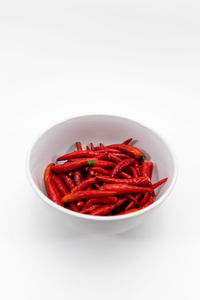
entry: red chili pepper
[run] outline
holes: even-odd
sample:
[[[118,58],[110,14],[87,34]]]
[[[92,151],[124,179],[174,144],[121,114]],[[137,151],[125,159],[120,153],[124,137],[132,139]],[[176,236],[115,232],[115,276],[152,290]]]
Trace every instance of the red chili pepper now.
[[[99,146],[101,150],[104,150],[104,146],[101,142],[99,145]]]
[[[134,167],[136,171],[138,176],[140,177],[141,175],[141,168],[140,164],[136,161],[135,160]]]
[[[49,163],[51,164],[48,164],[45,170],[44,175],[44,182],[46,186],[46,182],[51,179],[52,176],[51,167],[54,166],[54,163]]]
[[[127,199],[128,198],[122,198],[118,200],[117,203],[113,204],[107,204],[100,207],[95,210],[93,210],[90,214],[90,215],[94,215],[99,216],[106,215],[111,212],[111,211],[124,203]]]
[[[108,159],[113,161],[117,163],[120,163],[118,162],[122,161],[122,159],[113,154],[109,153],[108,155]]]
[[[88,166],[88,165],[92,167],[93,166],[97,166],[101,167],[110,168],[114,166],[115,166],[115,164],[109,161],[99,160],[94,158],[88,159],[82,159],[78,161],[74,161],[69,163],[66,163],[58,165],[52,166],[52,171],[56,172],[57,173],[66,172],[77,169],[81,167]]]
[[[144,193],[148,192],[150,193],[154,191],[153,188],[140,186],[135,186],[127,184],[105,184],[100,187],[101,192],[102,191],[115,191],[117,195],[118,194],[123,194],[140,193]]]
[[[141,169],[141,176],[148,176],[151,180],[153,167],[153,162],[148,161],[144,161],[142,164]]]
[[[108,155],[108,159],[109,159],[117,163],[121,162],[123,160],[115,155],[117,154],[113,154],[109,153]],[[119,176],[123,178],[130,179],[128,178],[132,178],[132,176],[128,174],[123,171],[121,172],[120,172]]]
[[[75,185],[71,177],[70,178],[67,174],[61,173],[59,175],[60,177],[64,182],[70,190],[71,191],[75,186]]]
[[[57,175],[53,174],[52,176],[52,180],[53,180],[58,190],[62,196],[64,196],[69,193],[69,191],[66,186],[63,182]]]
[[[109,146],[105,146],[107,147],[104,147],[104,150],[110,153],[114,154],[118,153],[122,153],[122,151],[118,149],[110,148]]]
[[[153,184],[151,187],[154,189],[156,188],[168,180],[168,176],[167,178],[165,178]]]
[[[127,195],[127,197],[130,201],[126,208],[125,207],[125,211],[132,208],[136,205],[137,201],[136,197],[135,197],[131,195]]]
[[[74,201],[79,201],[77,200],[92,198],[99,198],[111,196],[115,195],[117,193],[114,191],[108,191],[92,190],[86,191],[88,190],[83,190],[79,191],[76,191],[69,194],[63,197],[61,200],[62,203],[66,203]]]
[[[147,202],[142,206],[140,206],[140,209],[142,209],[149,206],[149,205],[153,204],[154,200],[155,199],[151,196],[150,196]]]
[[[117,215],[121,215],[128,214],[134,212],[136,212],[140,210],[139,208],[134,208],[127,210],[120,213]]]
[[[139,186],[148,186],[150,183],[150,179],[147,177],[143,177],[128,179],[112,178],[108,176],[97,175],[96,178],[100,181],[108,183],[122,183],[134,185]]]
[[[95,177],[91,177],[93,178],[86,179],[80,183],[80,184],[73,188],[72,192],[83,190],[89,186],[90,186],[98,181],[99,180]]]
[[[102,153],[97,156],[95,157],[100,160],[104,160],[108,158],[108,154],[109,153],[106,152]]]
[[[77,151],[82,151],[82,146],[80,141],[76,142]]]
[[[148,196],[149,196],[148,192],[146,193],[145,193],[144,197],[136,203],[138,204],[136,205],[140,206],[144,205],[147,201],[148,200]]]
[[[69,153],[59,157],[58,159],[57,157],[57,161],[72,159],[79,158],[83,158],[94,157],[99,155],[99,152],[92,151],[88,150],[83,150],[81,151]]]
[[[86,150],[90,151],[90,150],[89,146],[86,146]]]
[[[96,151],[95,150],[93,143],[90,143],[91,149],[92,151]]]
[[[123,153],[115,153],[113,154],[119,158],[124,159],[131,158],[131,156],[127,154]]]
[[[87,177],[87,179],[93,178],[92,177],[90,173],[91,172],[88,172]],[[91,185],[87,187],[86,190],[91,190],[92,186],[93,185]],[[89,169],[90,171],[90,168]]]
[[[131,172],[132,170],[132,174],[134,178],[138,178],[138,176],[137,172],[135,168],[130,166],[129,168]]]
[[[52,181],[52,176],[51,167],[55,165],[52,163],[46,167],[44,174],[44,181],[46,189],[48,196],[52,201],[61,206],[63,206],[63,205],[60,201],[61,196],[60,195],[59,191],[58,191],[56,186],[53,180]]]
[[[79,212],[81,213],[85,213],[83,214],[90,213],[95,210],[102,205],[100,204],[94,204],[86,208],[84,208],[84,209]]]
[[[57,196],[57,198],[61,199],[61,194],[58,189],[54,181],[53,182],[53,178],[51,178],[50,183],[54,190]]]
[[[47,192],[49,196],[50,199],[57,204],[63,207],[63,203],[59,200],[61,200],[61,198],[60,194],[56,186],[54,181],[52,179],[47,183],[48,189],[47,187]]]
[[[129,158],[127,159],[126,159],[122,161],[119,162],[113,169],[111,173],[111,177],[114,177],[124,169],[126,168],[135,162],[135,159]]]
[[[117,149],[121,150],[126,153],[130,154],[132,156],[137,159],[144,158],[144,153],[139,149],[130,145],[124,144],[115,144],[107,146],[109,148]]]
[[[126,179],[131,179],[132,177],[132,176],[123,171],[118,174],[118,175],[123,178]]]
[[[106,148],[105,146],[102,150],[102,147],[95,147],[95,150],[98,151],[103,151],[103,150],[110,153],[115,153],[113,154],[118,153],[122,153],[121,150],[109,148],[108,147],[107,145]]]
[[[93,167],[90,169],[90,173],[93,177],[96,171],[97,172],[102,174],[105,175],[110,175],[110,172],[107,170],[103,168],[99,167]]]
[[[109,213],[115,208],[115,205],[113,204],[108,204],[101,206],[98,208],[94,210],[90,213],[90,215],[99,216],[107,215]]]
[[[84,209],[91,206],[91,205],[96,204],[104,204],[115,203],[119,200],[118,199],[117,197],[111,196],[112,197],[98,198],[94,198],[90,199],[85,203],[84,208]]]
[[[74,174],[74,181],[76,185],[79,185],[80,184],[82,179],[82,175],[80,169],[79,169],[75,171]]]
[[[121,144],[129,144],[132,140],[132,138],[130,138],[126,140]]]
[[[68,204],[70,209],[76,212],[79,212],[79,210],[76,204],[72,202],[71,202]]]

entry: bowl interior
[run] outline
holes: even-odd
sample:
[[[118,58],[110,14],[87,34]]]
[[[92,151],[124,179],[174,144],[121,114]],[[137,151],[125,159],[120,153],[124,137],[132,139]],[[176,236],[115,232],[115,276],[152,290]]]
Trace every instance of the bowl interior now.
[[[33,146],[28,159],[28,167],[33,181],[40,191],[46,195],[43,182],[43,173],[47,164],[51,162],[55,162],[56,157],[74,150],[76,141],[81,141],[84,148],[88,143],[92,142],[97,145],[100,141],[104,144],[119,143],[132,136],[135,140],[133,145],[143,150],[147,157],[155,163],[152,180],[154,182],[162,178],[167,177],[169,178],[166,184],[157,189],[157,194],[156,201],[160,198],[168,188],[173,179],[175,171],[174,159],[167,145],[162,138],[158,136],[155,132],[144,126],[132,120],[120,117],[101,115],[90,115],[92,116],[87,116],[72,118],[52,127],[41,136],[38,139]]]

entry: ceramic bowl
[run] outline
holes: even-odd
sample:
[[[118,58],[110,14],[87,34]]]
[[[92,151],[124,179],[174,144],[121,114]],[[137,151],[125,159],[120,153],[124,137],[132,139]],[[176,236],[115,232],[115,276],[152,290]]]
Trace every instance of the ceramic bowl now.
[[[173,153],[166,141],[153,130],[146,126],[133,120],[117,116],[105,115],[86,115],[65,120],[64,122],[55,125],[47,130],[38,137],[31,147],[28,153],[26,167],[29,181],[32,187],[41,200],[47,204],[45,209],[51,209],[55,215],[63,221],[65,225],[79,231],[98,233],[109,233],[107,234],[119,233],[130,229],[140,223],[145,221],[146,217],[148,216],[168,198],[175,184],[177,173],[176,161]],[[59,156],[65,153],[73,151],[76,141],[81,141],[83,146],[85,146],[92,141],[95,145],[101,142],[105,144],[119,143],[132,136],[135,140],[134,145],[143,150],[147,157],[155,163],[152,180],[154,182],[165,177],[169,178],[167,182],[156,190],[157,196],[154,203],[148,207],[137,212],[119,216],[92,216],[74,212],[57,205],[48,198],[44,187],[43,178],[43,173],[47,164],[55,160]],[[57,221],[52,218],[52,222]]]

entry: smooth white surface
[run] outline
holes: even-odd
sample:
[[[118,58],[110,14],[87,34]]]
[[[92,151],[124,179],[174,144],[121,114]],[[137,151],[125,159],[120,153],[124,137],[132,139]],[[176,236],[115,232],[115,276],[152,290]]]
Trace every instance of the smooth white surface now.
[[[199,171],[200,167],[199,150],[200,72],[200,37],[199,1],[108,1],[33,1],[5,1],[0,3],[0,90],[1,170],[0,174],[1,190],[0,231],[0,266],[1,280],[0,299],[73,299],[155,299],[199,299],[200,242],[199,231],[200,226]],[[134,230],[122,235],[98,237],[74,233],[69,230],[63,231],[62,224],[52,222],[52,217],[31,189],[26,179],[25,170],[25,158],[28,148],[34,137],[53,124],[77,114],[89,113],[105,113],[126,116],[148,124],[162,135],[167,138],[174,148],[179,161],[179,178],[173,195],[148,222]]]
[[[177,164],[175,156],[167,142],[155,132],[142,124],[130,119],[109,115],[88,115],[71,118],[53,126],[38,136],[29,149],[26,162],[26,169],[29,182],[37,195],[46,203],[55,211],[55,217],[63,220],[63,225],[85,233],[117,234],[129,230],[145,221],[147,217],[153,213],[156,207],[163,203],[171,194],[174,188],[177,177]],[[99,145],[100,140],[105,145],[113,144],[121,142],[131,134],[135,136],[134,146],[145,152],[146,158],[154,162],[154,167],[152,177],[152,182],[156,182],[164,178],[168,178],[167,182],[156,190],[156,197],[154,203],[150,206],[133,214],[112,217],[94,216],[90,216],[74,212],[61,207],[52,202],[46,195],[43,179],[45,167],[51,162],[55,162],[56,158],[66,153],[76,150],[75,141],[82,141],[82,145],[83,149],[93,141],[94,145]]]

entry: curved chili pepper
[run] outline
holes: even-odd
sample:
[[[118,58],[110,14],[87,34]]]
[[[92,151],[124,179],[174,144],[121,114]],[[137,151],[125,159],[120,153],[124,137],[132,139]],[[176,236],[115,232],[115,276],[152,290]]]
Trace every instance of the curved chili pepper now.
[[[110,153],[108,153],[108,159],[113,161],[117,163],[120,163],[118,162],[122,161],[122,159],[115,155]]]
[[[77,169],[84,166],[88,166],[88,165],[92,167],[93,166],[98,166],[107,168],[114,167],[115,165],[115,164],[109,161],[99,160],[94,158],[88,159],[82,159],[78,161],[74,161],[69,163],[59,164],[61,165],[55,165],[51,167],[52,171],[56,172],[57,173],[66,172]]]
[[[84,206],[84,209],[91,206],[91,205],[96,204],[103,204],[116,203],[118,200],[118,198],[113,196],[109,197],[99,198],[94,198],[87,200],[87,201]]]
[[[44,181],[45,185],[46,183],[51,177],[52,176],[51,167],[55,165],[54,163],[49,163],[51,164],[48,164],[44,172]]]
[[[70,190],[71,191],[75,186],[75,185],[71,177],[70,178],[67,174],[61,173],[59,175],[60,177],[64,182]]]
[[[132,138],[130,138],[126,140],[121,144],[129,144],[132,140]]]
[[[136,197],[135,197],[131,195],[127,195],[127,197],[130,201],[126,208],[125,207],[125,211],[132,208],[136,205],[137,201]]]
[[[82,151],[82,146],[80,141],[76,142],[77,151]]]
[[[83,158],[94,157],[99,155],[99,152],[92,151],[88,150],[81,150],[83,151],[74,152],[66,154],[57,158],[57,161],[68,160],[68,159]]]
[[[102,206],[101,206],[98,208],[94,210],[90,213],[90,215],[97,216],[101,216],[106,215],[112,211],[115,207],[115,205],[113,204],[107,204]]]
[[[156,188],[168,180],[168,176],[167,178],[165,178],[153,184],[151,187],[154,189]]]
[[[61,200],[62,203],[66,203],[74,201],[79,201],[77,200],[92,198],[98,198],[112,196],[116,194],[116,192],[114,191],[109,191],[91,190],[83,190],[79,191],[76,191],[69,194],[63,197]]]
[[[63,205],[60,201],[61,196],[60,195],[59,191],[58,191],[56,186],[53,180],[52,181],[52,176],[51,167],[55,165],[52,163],[46,167],[44,174],[44,181],[47,193],[49,198],[54,202],[59,205],[63,206]]]
[[[76,204],[77,203],[71,202],[68,204],[70,209],[76,212],[79,212],[79,210]]]
[[[131,157],[131,156],[127,154],[123,153],[114,153],[114,155],[122,159],[132,158]]]
[[[93,177],[96,171],[97,172],[102,174],[105,175],[110,175],[110,172],[107,170],[101,167],[93,167],[90,169],[90,173]]]
[[[154,191],[152,187],[135,186],[127,184],[105,184],[100,187],[100,191],[115,191],[117,195],[118,194],[123,194],[140,193],[145,193],[147,192],[152,193]]]
[[[90,215],[94,215],[99,216],[106,215],[112,211],[114,209],[118,207],[124,203],[127,199],[126,197],[124,198],[122,198],[117,201],[117,203],[113,204],[107,204],[100,207],[95,210],[93,210],[90,214]]]
[[[138,178],[138,175],[136,169],[133,167],[129,166],[129,170],[132,171],[132,174],[134,178]],[[147,177],[148,177],[148,176],[147,175]]]
[[[122,159],[116,156],[116,153],[114,154],[109,153],[108,155],[108,159],[109,159],[117,163],[121,162],[122,160]],[[128,174],[123,171],[121,172],[120,172],[119,176],[123,178],[129,179],[127,178],[132,178],[132,176]]]
[[[80,184],[82,179],[82,175],[80,169],[79,169],[75,171],[74,174],[74,181],[76,185],[79,185]]]
[[[140,206],[144,205],[147,201],[148,200],[148,196],[149,196],[148,192],[146,193],[145,193],[144,197],[136,203],[138,204],[136,205]]]
[[[103,150],[108,152],[111,153],[115,153],[113,154],[118,153],[122,153],[122,151],[117,149],[108,148],[108,146],[106,146],[102,149],[101,147],[95,147],[95,150],[98,151],[103,151]]]
[[[93,177],[88,179],[87,179],[83,181],[78,185],[73,188],[72,191],[73,192],[82,190],[88,187],[89,186],[90,186],[95,183],[97,183],[98,180],[97,177]]]
[[[129,159],[125,159],[119,162],[113,169],[111,173],[111,177],[113,177],[117,175],[119,173],[124,169],[126,168],[135,162],[135,159],[131,158],[127,158]]]
[[[58,190],[62,196],[64,196],[69,193],[69,191],[66,186],[63,182],[57,175],[53,174],[52,176],[52,180],[53,180]]]
[[[134,158],[139,159],[144,158],[144,153],[139,149],[130,145],[124,144],[115,144],[107,146],[109,148],[122,150],[122,151],[127,153],[134,157]]]
[[[85,213],[83,214],[90,213],[95,210],[102,205],[100,204],[94,204],[86,208],[84,208],[84,209],[79,212],[81,213]]]
[[[133,177],[127,173],[123,171],[118,174],[118,175],[123,178],[126,179],[130,179]]]
[[[60,194],[53,180],[51,178],[51,180],[47,182],[47,192],[50,199],[57,204],[63,207],[63,203],[59,200],[61,200],[61,198]]]
[[[148,161],[144,161],[142,164],[141,169],[141,176],[148,176],[151,180],[153,167],[153,162]]]
[[[89,146],[86,146],[86,150],[90,151],[90,150]]]
[[[140,209],[142,209],[149,206],[149,205],[153,204],[154,200],[155,199],[151,196],[150,196],[147,202],[142,206],[140,206]]]
[[[122,153],[122,151],[118,149],[110,148],[109,146],[105,146],[107,147],[104,147],[104,150],[110,153],[116,154],[117,153]]]
[[[147,177],[143,177],[128,179],[112,178],[108,176],[97,175],[96,178],[100,181],[107,183],[122,183],[134,185],[139,186],[148,186],[150,183],[150,179]]]

